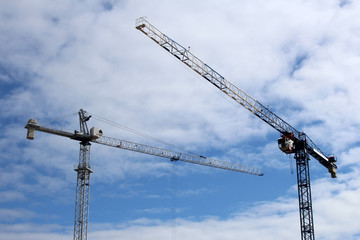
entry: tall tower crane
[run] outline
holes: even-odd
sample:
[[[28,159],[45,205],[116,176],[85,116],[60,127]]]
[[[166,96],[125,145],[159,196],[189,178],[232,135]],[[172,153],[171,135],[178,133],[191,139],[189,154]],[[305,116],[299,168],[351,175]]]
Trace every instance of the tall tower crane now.
[[[278,140],[278,146],[285,154],[293,154],[296,161],[299,205],[301,235],[301,239],[306,240],[315,240],[311,194],[309,168],[309,155],[318,160],[320,164],[327,168],[332,178],[336,178],[337,174],[336,156],[326,156],[305,133],[297,130],[244,91],[239,88],[226,79],[212,68],[206,64],[187,49],[182,46],[150,24],[143,16],[136,20],[135,27],[163,48],[220,90],[262,120],[275,129],[280,132],[281,136]]]
[[[79,164],[75,170],[77,173],[76,200],[75,207],[74,240],[87,240],[87,234],[89,210],[90,176],[93,171],[90,167],[90,150],[91,142],[108,146],[156,156],[170,159],[172,161],[180,161],[212,167],[222,169],[243,173],[261,176],[263,175],[260,168],[252,167],[238,163],[222,161],[190,153],[184,153],[132,142],[104,136],[102,130],[96,127],[93,127],[89,130],[86,122],[92,117],[85,111],[81,109],[78,113],[80,124],[80,131],[68,132],[50,128],[39,125],[36,119],[30,119],[25,127],[27,130],[27,139],[33,140],[35,136],[35,131],[38,131],[65,137],[79,141],[80,145]]]

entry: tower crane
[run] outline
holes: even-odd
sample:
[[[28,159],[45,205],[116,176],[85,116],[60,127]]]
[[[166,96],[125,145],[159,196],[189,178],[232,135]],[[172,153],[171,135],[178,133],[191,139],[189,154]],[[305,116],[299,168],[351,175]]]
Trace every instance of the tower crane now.
[[[155,156],[166,158],[172,161],[181,161],[201,165],[222,169],[259,176],[263,175],[260,168],[252,167],[237,163],[218,160],[209,158],[195,154],[179,152],[128,141],[104,136],[102,130],[96,127],[93,127],[89,130],[86,122],[92,117],[85,111],[81,109],[78,113],[80,124],[80,131],[68,132],[50,128],[39,125],[36,119],[30,119],[25,127],[27,130],[27,139],[33,140],[35,136],[35,131],[43,132],[69,138],[80,142],[79,164],[75,170],[77,174],[76,199],[75,206],[74,240],[87,240],[87,234],[89,210],[90,176],[93,171],[90,167],[90,149],[91,143],[95,143]]]
[[[287,154],[293,154],[296,161],[298,191],[301,237],[302,240],[315,240],[313,217],[311,194],[310,182],[309,165],[310,155],[326,168],[327,168],[332,178],[337,178],[337,168],[335,156],[329,156],[323,153],[317,145],[303,132],[297,130],[251,96],[226,79],[212,68],[206,64],[192,53],[189,48],[185,48],[163,33],[147,21],[143,16],[136,20],[135,27],[175,57],[224,93],[244,107],[259,118],[275,129],[280,132],[281,136],[278,140],[278,145],[281,151]]]

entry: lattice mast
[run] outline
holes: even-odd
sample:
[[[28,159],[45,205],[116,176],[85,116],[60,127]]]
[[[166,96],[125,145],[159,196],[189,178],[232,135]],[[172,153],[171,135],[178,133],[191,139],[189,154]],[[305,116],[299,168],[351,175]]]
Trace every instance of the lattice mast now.
[[[87,234],[89,211],[89,206],[90,184],[90,174],[94,172],[90,169],[90,142],[86,137],[80,141],[79,164],[75,170],[77,173],[76,199],[75,204],[75,210],[74,233],[74,240],[87,240]],[[89,136],[90,134],[89,130],[86,122],[91,118],[85,114],[87,113],[81,109],[79,112],[80,130],[79,134],[85,136]]]
[[[287,154],[295,153],[297,171],[298,191],[302,240],[314,239],[314,232],[312,208],[309,168],[309,154],[319,161],[323,166],[327,168],[332,178],[336,178],[337,167],[335,156],[326,156],[306,134],[297,130],[244,91],[226,79],[212,68],[206,64],[187,49],[182,46],[160,31],[146,20],[143,16],[136,20],[136,28],[146,35],[155,42],[202,77],[211,83],[220,90],[234,100],[272,127],[281,133],[282,137],[278,140],[279,148]]]

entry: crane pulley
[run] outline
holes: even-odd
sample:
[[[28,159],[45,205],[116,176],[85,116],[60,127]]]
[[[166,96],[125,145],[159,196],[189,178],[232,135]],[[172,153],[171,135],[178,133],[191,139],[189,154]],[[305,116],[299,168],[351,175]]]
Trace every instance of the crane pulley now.
[[[81,109],[78,113],[80,122],[80,131],[69,132],[50,128],[39,125],[36,119],[30,119],[25,127],[27,130],[27,139],[33,140],[35,137],[35,131],[43,132],[69,138],[80,142],[80,146],[79,163],[76,169],[77,175],[76,200],[75,207],[74,240],[87,240],[87,233],[89,210],[90,175],[93,171],[90,166],[90,150],[91,142],[108,146],[132,151],[170,159],[172,161],[180,161],[212,167],[222,169],[243,173],[259,176],[263,175],[260,168],[252,167],[242,164],[217,160],[194,154],[179,152],[128,141],[104,136],[102,130],[96,127],[92,127],[89,131],[87,123],[91,116],[85,111]]]
[[[289,154],[293,153],[296,160],[299,204],[301,232],[302,239],[315,239],[313,222],[309,167],[309,155],[318,160],[320,164],[327,168],[332,178],[337,178],[337,173],[336,158],[333,156],[326,156],[314,142],[303,132],[297,130],[250,95],[229,81],[197,57],[187,49],[163,33],[147,21],[144,17],[139,17],[135,23],[135,27],[164,49],[205,79],[231,98],[240,104],[252,113],[275,129],[280,132],[281,136],[278,140],[278,146],[284,153]]]

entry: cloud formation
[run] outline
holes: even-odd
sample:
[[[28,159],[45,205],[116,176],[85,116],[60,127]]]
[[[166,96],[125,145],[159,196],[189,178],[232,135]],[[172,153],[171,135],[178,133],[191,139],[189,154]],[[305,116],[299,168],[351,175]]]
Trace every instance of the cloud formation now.
[[[81,108],[200,154],[225,160],[241,159],[245,164],[263,166],[265,174],[264,180],[224,174],[185,164],[178,172],[179,192],[188,198],[188,209],[183,208],[177,219],[176,237],[187,239],[293,239],[299,236],[299,228],[295,176],[287,176],[288,161],[276,148],[277,134],[272,129],[190,71],[134,28],[135,18],[145,16],[160,29],[184,46],[190,46],[193,52],[232,82],[248,92],[299,130],[304,131],[327,153],[336,153],[339,160],[339,179],[332,180],[325,169],[315,161],[311,160],[313,200],[316,236],[320,239],[359,239],[360,229],[357,223],[360,193],[359,166],[359,102],[360,24],[358,20],[360,5],[357,1],[309,1],[305,0],[245,1],[171,1],[111,0],[75,1],[26,1],[14,0],[0,3],[0,97],[2,133],[0,137],[0,204],[0,239],[69,239],[72,235],[73,201],[75,178],[73,169],[78,157],[78,144],[66,139],[39,133],[33,142],[26,141],[24,126],[30,117],[37,118],[42,124],[71,131],[78,129],[76,112]],[[170,198],[169,183],[171,176],[171,165],[163,160],[94,145],[92,149],[91,162],[95,172],[92,179],[94,208],[89,227],[89,239],[154,239],[171,237],[174,232],[171,220],[161,215],[171,209],[162,202]],[[229,203],[233,212],[228,214],[204,216],[193,210],[200,205],[210,208]],[[118,129],[93,121],[102,127],[106,135],[155,144]],[[121,212],[116,201],[129,205],[128,216],[99,215],[105,205],[111,205],[114,212]],[[227,200],[219,198],[221,184],[234,186],[232,192],[224,195]],[[135,204],[149,202],[140,208]],[[264,189],[272,183],[271,189]]]

